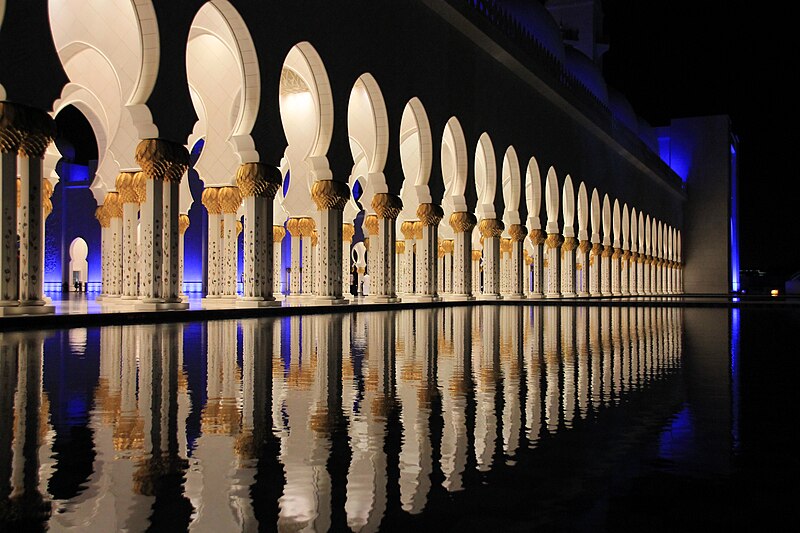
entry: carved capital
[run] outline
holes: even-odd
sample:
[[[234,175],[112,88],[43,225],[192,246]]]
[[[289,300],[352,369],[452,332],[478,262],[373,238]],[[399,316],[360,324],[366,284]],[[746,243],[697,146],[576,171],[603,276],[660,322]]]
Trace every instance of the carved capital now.
[[[554,234],[548,234],[544,244],[550,249],[554,249],[559,247],[563,242],[563,237],[559,234],[552,233]]]
[[[348,184],[332,180],[321,180],[314,182],[311,192],[312,199],[316,205],[318,210],[329,209],[343,210],[350,196]]]
[[[311,242],[312,246],[317,246],[319,237],[318,238],[318,233],[315,228],[315,230],[312,230],[311,235]]]
[[[397,240],[399,241],[396,241],[395,251],[397,255],[401,255],[405,253],[405,242],[401,240]]]
[[[495,219],[482,219],[479,224],[479,231],[483,237],[500,237],[504,229],[504,225],[502,221]]]
[[[316,228],[315,223],[313,219],[309,217],[302,217],[298,219],[299,221],[299,229],[301,237],[313,237],[313,232],[314,234]]]
[[[56,130],[55,121],[48,113],[32,107],[8,102],[0,102],[0,150],[4,153],[17,153],[22,157],[43,159],[48,145],[55,139]]]
[[[206,208],[209,214],[221,214],[222,210],[219,201],[219,196],[220,188],[207,187],[203,190],[201,199],[202,203]]]
[[[139,172],[133,173],[132,181],[132,185],[134,193],[136,197],[136,203],[141,204],[146,201],[146,180],[144,172]]]
[[[449,239],[446,239],[442,241],[441,245],[442,249],[445,254],[452,254],[454,250],[454,241]]]
[[[286,234],[286,230],[283,226],[273,225],[272,231],[273,233],[273,243],[281,243]]]
[[[443,209],[435,204],[425,203],[419,205],[416,212],[417,216],[422,224],[426,226],[437,226],[441,221],[444,215]]]
[[[237,220],[236,223],[236,236],[238,237],[241,233],[243,230],[243,225],[241,221]]]
[[[536,246],[542,245],[545,242],[546,236],[543,230],[539,229],[532,229],[529,234],[529,237],[533,245]]]
[[[624,250],[622,254],[622,261],[627,263],[630,259],[631,255],[631,252],[628,250]]]
[[[501,253],[510,253],[512,249],[512,243],[511,239],[507,238],[501,238],[500,241],[500,249]]]
[[[111,218],[107,210],[104,206],[105,205],[101,205],[96,208],[95,217],[98,221],[102,228],[106,228],[110,227]]]
[[[413,222],[413,231],[414,239],[419,240],[423,239],[423,230],[424,224],[420,221],[418,220]]]
[[[401,232],[406,240],[415,240],[414,221],[404,221],[401,225]]]
[[[345,223],[342,228],[342,236],[343,242],[352,242],[355,233],[355,229],[353,224]]]
[[[578,240],[574,237],[566,237],[562,245],[562,250],[567,252],[575,250],[578,246]]]
[[[293,237],[301,237],[302,235],[300,225],[301,218],[292,217],[287,220],[286,227],[289,233]]]
[[[615,259],[619,259],[622,255],[622,250],[619,248],[614,248],[613,250],[612,259],[617,260]]]
[[[372,203],[372,207],[375,211],[378,218],[385,219],[396,219],[402,210],[403,206],[401,199],[395,195],[387,193],[378,193],[373,196]]]
[[[603,246],[599,243],[593,243],[591,249],[591,255],[592,257],[599,256],[602,254]]]
[[[184,235],[188,229],[190,225],[190,220],[188,214],[179,214],[178,221],[178,227],[179,235]]]
[[[369,235],[378,235],[379,229],[378,217],[375,215],[367,215],[364,220],[364,228],[365,226]]]
[[[587,240],[582,240],[584,241],[580,241],[579,248],[580,252],[584,253],[584,254],[589,252],[592,248],[592,244],[591,242]]]
[[[107,193],[104,204],[109,213],[112,218],[122,218],[123,214],[123,208],[121,199],[121,195],[117,192],[113,191],[108,193]]]
[[[512,224],[509,228],[508,232],[510,236],[512,241],[517,242],[522,242],[528,233],[527,229],[524,225],[518,224]]]
[[[472,250],[471,255],[473,261],[480,261],[480,260],[482,256],[482,251],[480,250]]]
[[[450,215],[449,223],[455,233],[467,233],[472,231],[477,224],[477,218],[472,213],[464,212],[455,212]]]
[[[121,204],[128,203],[138,203],[138,195],[134,186],[134,179],[135,173],[131,172],[122,172],[116,177],[115,187],[119,194]]]
[[[146,179],[152,179],[162,181],[170,181],[179,182],[189,166],[189,154],[186,148],[182,145],[174,142],[161,139],[143,139],[138,144],[135,153],[135,161],[144,171]]]
[[[242,197],[239,188],[235,186],[219,187],[218,200],[221,211],[224,214],[235,214],[241,205],[242,201]]]
[[[272,200],[280,187],[282,182],[280,172],[277,168],[262,163],[254,162],[241,164],[237,170],[236,183],[242,197],[245,198],[251,196],[265,198]]]

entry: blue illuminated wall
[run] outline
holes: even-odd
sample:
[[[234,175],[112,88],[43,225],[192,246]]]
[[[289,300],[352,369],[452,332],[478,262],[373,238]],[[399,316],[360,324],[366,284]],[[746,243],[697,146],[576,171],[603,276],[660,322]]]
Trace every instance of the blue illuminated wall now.
[[[741,291],[740,278],[739,236],[738,227],[738,174],[737,155],[735,143],[732,143],[730,147],[730,167],[731,195],[730,216],[731,268],[731,291],[736,292]]]
[[[46,291],[58,291],[62,289],[62,284],[70,279],[68,270],[69,264],[69,247],[74,238],[81,237],[87,242],[89,252],[87,260],[89,265],[88,278],[90,291],[99,291],[101,280],[101,229],[94,215],[97,205],[89,187],[94,177],[95,165],[87,166],[60,162],[56,169],[60,179],[54,190],[52,198],[53,210],[46,222],[45,234],[44,278]]]

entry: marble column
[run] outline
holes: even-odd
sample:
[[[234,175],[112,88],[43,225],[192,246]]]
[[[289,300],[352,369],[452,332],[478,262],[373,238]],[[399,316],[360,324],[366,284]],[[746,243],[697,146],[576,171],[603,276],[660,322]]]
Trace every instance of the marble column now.
[[[54,313],[54,307],[45,305],[43,290],[43,208],[42,203],[43,159],[47,148],[55,134],[55,125],[52,118],[44,112],[28,108],[29,118],[35,121],[19,145],[17,172],[20,179],[19,202],[19,305],[25,308],[27,313]]]
[[[589,297],[589,273],[590,253],[592,246],[590,240],[580,240],[576,253],[578,259],[576,266],[576,293],[578,297]]]
[[[444,260],[445,252],[443,246],[443,242],[440,240],[438,240],[436,251],[436,278],[435,285],[437,288],[437,293],[444,289]]]
[[[318,229],[317,261],[318,269],[316,292],[316,302],[327,305],[347,303],[343,296],[343,271],[342,267],[343,247],[343,210],[350,195],[349,187],[346,183],[329,180],[317,180],[312,187],[312,198],[319,213],[320,225]],[[349,253],[349,243],[347,247]],[[348,274],[345,279],[349,278]]]
[[[614,248],[610,245],[604,245],[601,257],[601,266],[600,273],[601,279],[600,288],[602,296],[612,296],[611,287],[611,258],[614,252]]]
[[[466,300],[474,299],[472,283],[472,270],[473,264],[471,254],[471,241],[472,233],[477,221],[473,214],[466,212],[456,212],[451,214],[449,222],[455,234],[453,254],[453,288],[451,296],[453,299]]]
[[[395,235],[396,219],[402,209],[402,201],[398,196],[386,193],[378,193],[373,196],[372,207],[375,211],[378,224],[378,233],[376,241],[370,243],[370,253],[373,257],[372,265],[374,269],[371,273],[371,289],[368,300],[374,302],[393,302],[398,301],[395,291]]]
[[[621,263],[622,249],[618,247],[614,247],[610,262],[611,274],[611,294],[614,296],[619,296],[622,294],[620,285],[621,273],[620,271],[621,267]]]
[[[630,292],[629,288],[630,284],[629,274],[630,270],[631,254],[630,250],[623,250],[620,262],[620,294],[623,296],[629,296]]]
[[[425,203],[419,206],[417,210],[417,216],[421,224],[422,232],[421,239],[417,240],[417,254],[416,299],[426,301],[436,301],[440,300],[438,293],[438,271],[437,257],[438,247],[438,226],[444,215],[441,206]]]
[[[137,164],[141,166],[146,183],[146,197],[142,212],[141,246],[144,262],[140,288],[141,298],[140,308],[165,308],[176,309],[188,307],[180,300],[178,284],[178,225],[179,183],[189,164],[189,155],[185,147],[179,144],[159,139],[143,139],[137,146],[135,157]]]
[[[571,298],[576,296],[576,292],[575,288],[576,284],[576,267],[575,252],[579,245],[578,240],[574,237],[566,237],[561,247],[560,268],[561,266],[561,286],[560,290],[562,296]]]
[[[397,272],[395,289],[397,294],[403,293],[406,286],[408,274],[405,263],[405,240],[396,240],[395,245],[395,256]]]
[[[316,294],[318,282],[319,270],[318,238],[319,240],[318,232],[315,228],[311,233],[310,239],[311,243],[311,264],[310,262],[311,270],[311,293]]]
[[[107,194],[104,204],[110,217],[109,238],[109,245],[110,249],[108,266],[109,270],[108,277],[109,284],[108,297],[113,298],[118,298],[122,293],[123,248],[122,231],[123,205],[118,192],[112,191]]]
[[[136,300],[139,294],[138,281],[139,274],[137,265],[138,261],[137,249],[138,245],[138,218],[139,208],[146,195],[145,180],[143,172],[123,172],[117,178],[116,183],[123,209],[122,226],[122,300]]]
[[[529,254],[528,250],[523,250],[523,261],[524,265],[523,274],[524,293],[526,298],[530,298],[532,294],[532,271],[533,259]]]
[[[601,289],[601,268],[602,246],[599,242],[593,242],[589,255],[589,290],[590,296],[599,296],[602,294]]]
[[[453,264],[454,240],[450,239],[446,239],[442,241],[442,249],[444,253],[443,260],[443,284],[441,287],[440,293],[451,294],[453,285]]]
[[[100,204],[95,211],[95,217],[99,224],[101,229],[101,294],[97,296],[96,300],[101,301],[107,297],[107,292],[109,289],[109,282],[108,278],[109,270],[110,249],[109,240],[110,216],[104,204]]]
[[[484,283],[483,291],[481,295],[481,299],[488,299],[492,300],[501,299],[499,291],[500,287],[500,256],[499,240],[504,229],[504,225],[502,221],[495,219],[484,219],[480,221],[479,228],[483,237]]]
[[[531,296],[533,298],[542,298],[544,295],[543,284],[544,286],[544,252],[543,248],[546,238],[544,232],[540,229],[532,229],[529,234],[529,237],[533,246],[532,262],[533,270]]]
[[[636,272],[637,294],[641,296],[641,295],[645,295],[645,272],[646,274],[645,264],[647,257],[644,252],[639,252],[637,259]]]
[[[301,292],[301,241],[302,237],[301,222],[302,218],[296,217],[290,217],[287,222],[286,227],[291,239],[290,262],[289,297],[295,297],[300,296]]]
[[[262,163],[251,162],[240,165],[237,172],[236,183],[243,200],[245,212],[244,231],[244,281],[243,294],[236,303],[237,307],[262,307],[278,305],[273,296],[273,234],[271,224],[273,217],[273,203],[275,195],[281,185],[281,177],[275,168]]]
[[[523,252],[524,240],[528,233],[526,227],[520,224],[514,224],[509,227],[510,243],[511,245],[509,267],[509,298],[514,299],[520,299],[525,298],[525,284],[527,284],[526,268],[523,259]]]
[[[19,305],[19,281],[16,240],[17,236],[17,155],[21,134],[15,128],[7,126],[0,121],[0,234],[2,238],[2,246],[0,246],[0,315],[10,312]],[[0,102],[0,114],[4,120],[7,102]]]
[[[404,294],[413,294],[415,291],[415,256],[416,230],[414,221],[404,221],[401,225],[401,232],[404,238],[404,249],[402,257],[403,265],[403,269],[405,273],[404,283],[401,285],[400,292]]]
[[[373,214],[369,214],[364,217],[363,228],[365,229],[364,238],[365,249],[367,254],[366,263],[366,273],[370,275],[369,286],[367,289],[367,294],[372,294],[376,283],[372,274],[378,267],[375,262],[377,255],[378,240],[379,226],[377,215]]]
[[[643,274],[643,294],[648,295],[652,294],[651,278],[652,266],[653,257],[647,253],[644,257],[643,266],[644,267]]]
[[[510,293],[511,284],[510,281],[510,266],[511,244],[511,240],[508,238],[503,238],[501,237],[499,242],[500,258],[499,281],[500,279],[499,292],[503,298],[507,297]]]
[[[561,265],[560,256],[560,250],[563,240],[560,234],[552,233],[547,236],[545,243],[546,253],[545,260],[547,264],[547,268],[545,294],[545,298],[557,298],[561,297],[560,286],[561,275],[560,270]]]
[[[355,231],[354,225],[349,223],[344,223],[342,227],[342,293],[344,297],[350,297],[350,283],[351,269],[350,265],[351,261],[351,246]]]
[[[179,275],[178,284],[179,294],[183,300],[185,296],[184,286],[185,272],[185,234],[190,225],[190,220],[188,214],[180,213],[178,222],[179,244]]]
[[[628,265],[629,271],[628,277],[629,293],[631,296],[635,296],[638,294],[637,285],[638,281],[637,268],[639,255],[634,247],[631,252],[629,261]]]
[[[238,251],[238,236],[240,224],[237,213],[242,203],[242,197],[239,188],[235,186],[221,187],[219,193],[219,202],[222,214],[222,240],[221,273],[220,277],[221,285],[221,297],[227,300],[232,304],[237,295]]]
[[[221,208],[219,202],[219,194],[220,188],[207,187],[203,190],[202,197],[202,203],[206,207],[208,216],[207,230],[207,255],[206,274],[207,280],[206,299],[218,299],[222,293],[221,281],[222,275],[221,259],[223,254],[221,235]]]
[[[482,251],[480,250],[471,250],[471,284],[474,297],[478,297],[482,294],[481,279],[482,265],[481,267]]]
[[[283,300],[283,295],[281,289],[281,281],[283,273],[282,262],[282,241],[286,234],[286,229],[282,226],[274,225],[272,226],[273,238],[273,297]]]

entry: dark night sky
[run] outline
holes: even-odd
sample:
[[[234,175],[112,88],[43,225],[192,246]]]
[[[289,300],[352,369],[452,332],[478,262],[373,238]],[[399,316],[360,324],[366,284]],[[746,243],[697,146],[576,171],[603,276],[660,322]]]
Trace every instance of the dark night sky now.
[[[795,125],[789,117],[788,94],[798,95],[788,44],[794,31],[788,29],[788,17],[766,5],[752,2],[711,0],[604,0],[605,29],[610,48],[605,57],[604,71],[608,83],[625,93],[638,113],[655,125],[662,125],[671,117],[717,114],[731,115],[734,129],[739,138],[739,181],[741,265],[743,269],[756,268],[786,274],[800,270],[800,247],[793,244],[797,239],[796,230],[789,232],[790,218],[800,197],[800,190],[785,137],[793,138]]]

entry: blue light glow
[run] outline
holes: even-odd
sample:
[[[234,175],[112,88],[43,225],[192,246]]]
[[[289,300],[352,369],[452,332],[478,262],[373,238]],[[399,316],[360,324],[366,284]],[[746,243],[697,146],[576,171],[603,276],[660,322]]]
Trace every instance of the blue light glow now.
[[[662,160],[686,183],[690,168],[691,155],[681,152],[669,136],[662,136],[658,138],[659,148],[659,154]]]
[[[730,203],[730,259],[731,281],[731,291],[736,292],[741,291],[740,278],[739,235],[738,234],[738,194],[737,157],[735,147],[731,143],[730,150],[731,156],[730,161],[731,181],[730,186],[731,190]]]
[[[740,415],[739,401],[740,395],[740,323],[740,309],[736,308],[731,310],[731,390],[732,412],[732,423],[731,428],[732,444],[734,451],[738,450],[740,445]]]
[[[688,405],[685,405],[681,411],[674,415],[669,426],[662,431],[659,440],[659,457],[666,459],[675,459],[688,456],[694,447],[694,428],[691,411]]]

